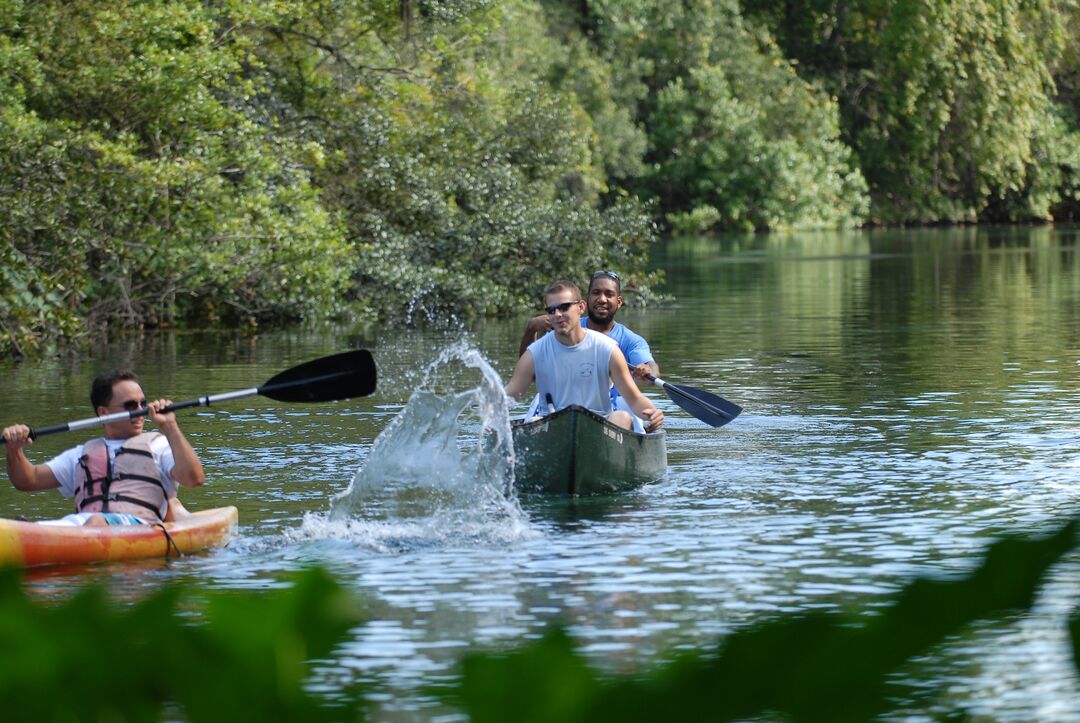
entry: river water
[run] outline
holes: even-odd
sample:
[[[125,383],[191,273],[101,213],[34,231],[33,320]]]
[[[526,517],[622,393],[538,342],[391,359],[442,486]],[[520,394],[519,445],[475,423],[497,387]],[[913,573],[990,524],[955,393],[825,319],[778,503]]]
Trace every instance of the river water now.
[[[372,397],[314,406],[290,405],[256,397],[185,413],[181,424],[209,470],[207,485],[182,495],[191,509],[233,504],[240,508],[240,536],[222,551],[173,561],[35,571],[26,580],[34,595],[61,600],[88,583],[105,583],[120,600],[137,598],[168,580],[186,581],[198,589],[253,590],[280,586],[289,573],[307,565],[322,564],[363,600],[369,619],[315,676],[320,688],[356,678],[374,685],[381,720],[421,720],[453,714],[423,691],[425,685],[451,679],[465,650],[516,646],[562,620],[595,666],[619,673],[646,669],[678,649],[707,647],[734,629],[784,613],[823,608],[868,615],[918,575],[956,575],[973,568],[996,535],[1046,532],[1080,511],[1080,271],[1074,230],[989,228],[676,239],[655,254],[674,301],[660,309],[625,311],[620,318],[649,339],[667,380],[712,391],[746,408],[733,424],[714,430],[685,415],[654,388],[646,390],[666,412],[670,468],[665,480],[629,494],[603,499],[506,498],[499,492],[506,459],[480,440],[505,425],[506,410],[495,391],[511,372],[524,318],[475,324],[463,331],[387,329],[365,335],[362,325],[268,333],[253,338],[200,334],[151,335],[102,345],[88,358],[6,366],[0,420],[40,426],[90,416],[87,390],[94,373],[121,364],[139,369],[148,395],[180,399],[257,386],[285,367],[358,345],[373,350],[380,386]],[[927,720],[962,711],[986,720],[1080,720],[1080,689],[1064,624],[1080,595],[1080,554],[1054,567],[1031,612],[976,626],[912,664],[900,678],[937,693],[898,700],[898,719]],[[58,494],[23,495],[0,487],[0,516],[56,517],[67,509]],[[40,462],[79,440],[57,434],[37,441],[30,458]]]

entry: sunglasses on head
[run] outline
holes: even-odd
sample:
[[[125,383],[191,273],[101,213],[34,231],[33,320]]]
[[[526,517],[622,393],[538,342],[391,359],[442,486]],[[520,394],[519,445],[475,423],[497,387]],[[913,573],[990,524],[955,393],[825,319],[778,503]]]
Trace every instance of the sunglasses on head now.
[[[580,303],[581,300],[571,301],[545,307],[546,314],[553,315],[558,311],[559,312],[565,313],[574,305]]]
[[[145,398],[140,400],[129,400],[122,403],[122,408],[126,411],[130,412],[146,408],[147,406],[147,401]]]
[[[616,282],[617,284],[621,283],[619,276],[615,272],[608,270],[599,270],[594,273],[589,281],[593,281],[599,278],[605,277],[610,278]]]

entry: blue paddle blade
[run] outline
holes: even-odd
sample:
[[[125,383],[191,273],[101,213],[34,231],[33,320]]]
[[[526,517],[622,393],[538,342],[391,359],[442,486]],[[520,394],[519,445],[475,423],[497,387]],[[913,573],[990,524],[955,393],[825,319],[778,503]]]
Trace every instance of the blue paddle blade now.
[[[369,351],[361,349],[324,357],[299,365],[278,374],[257,390],[259,394],[279,401],[292,402],[325,402],[370,395],[376,389],[376,367]]]
[[[720,427],[734,420],[742,411],[742,407],[718,396],[702,390],[691,387],[669,383],[665,383],[663,387],[671,400],[684,410],[696,418],[714,427]]]

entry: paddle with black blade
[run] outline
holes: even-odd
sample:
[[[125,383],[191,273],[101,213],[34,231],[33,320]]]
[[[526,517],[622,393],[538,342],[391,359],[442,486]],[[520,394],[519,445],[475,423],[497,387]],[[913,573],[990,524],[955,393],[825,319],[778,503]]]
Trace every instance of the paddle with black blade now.
[[[192,407],[208,406],[230,400],[258,395],[285,402],[327,402],[368,395],[374,392],[376,384],[376,369],[370,351],[361,349],[327,356],[304,363],[277,374],[260,387],[206,396],[176,403],[163,408],[164,413]],[[135,410],[100,416],[32,430],[29,435],[31,439],[50,434],[87,428],[147,415],[150,411],[146,407]]]
[[[718,396],[702,390],[691,387],[669,383],[650,374],[644,374],[646,378],[663,389],[671,400],[684,410],[696,418],[714,427],[720,427],[734,420],[743,411],[740,406]]]

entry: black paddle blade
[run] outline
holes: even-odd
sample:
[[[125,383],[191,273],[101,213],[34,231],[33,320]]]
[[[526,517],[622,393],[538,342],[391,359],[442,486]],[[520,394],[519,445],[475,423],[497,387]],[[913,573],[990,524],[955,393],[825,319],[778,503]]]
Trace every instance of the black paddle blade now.
[[[687,412],[698,419],[714,427],[720,427],[734,420],[743,411],[740,406],[718,396],[699,389],[669,383],[665,383],[663,388],[667,392],[670,399]]]
[[[273,377],[257,390],[259,394],[279,401],[290,402],[325,402],[370,395],[376,388],[376,367],[369,351],[361,349],[319,358],[286,370]]]

